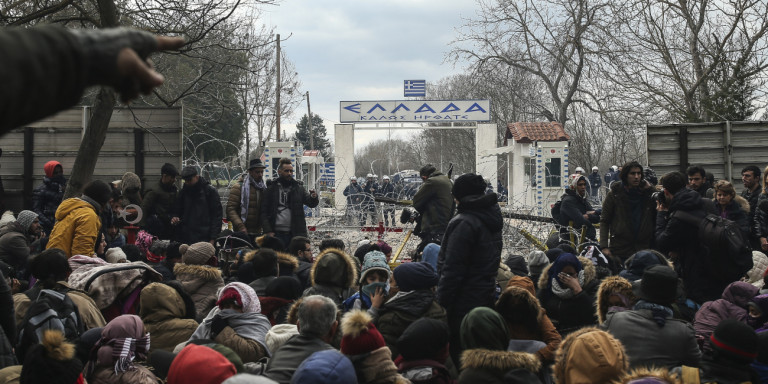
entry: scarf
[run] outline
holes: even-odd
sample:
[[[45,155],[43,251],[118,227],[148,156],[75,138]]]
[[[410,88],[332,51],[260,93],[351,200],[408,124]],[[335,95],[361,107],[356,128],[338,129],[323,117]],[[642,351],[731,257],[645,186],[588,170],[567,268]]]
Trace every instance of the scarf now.
[[[551,279],[551,292],[561,299],[569,299],[575,296],[573,289],[569,288],[563,288],[558,281],[560,279]],[[582,269],[578,274],[579,285],[583,287],[584,283],[584,272]]]
[[[673,316],[673,310],[669,307],[659,304],[648,302],[644,300],[639,300],[634,307],[635,310],[645,309],[651,311],[653,318],[659,327],[664,327],[667,318]]]
[[[249,203],[250,195],[250,186],[252,186],[258,190],[265,190],[266,186],[263,180],[257,182],[253,180],[250,175],[246,175],[244,180],[241,186],[241,209],[240,216],[244,224],[246,222]]]
[[[153,263],[159,263],[165,260],[165,256],[159,255],[157,255],[148,250],[147,249],[146,255],[147,253],[147,257],[148,262]]]
[[[150,334],[138,339],[130,338],[111,339],[106,345],[112,345],[112,357],[115,362],[115,374],[117,374],[131,370],[135,368],[133,362],[134,358],[137,356],[142,360],[146,359],[149,351],[150,341]]]
[[[271,353],[267,347],[265,339],[266,335],[271,328],[271,324],[268,318],[260,313],[253,312],[245,313],[241,313],[231,309],[220,310],[218,307],[214,307],[200,324],[189,340],[202,339],[211,339],[211,324],[215,316],[222,317],[238,336],[256,341],[264,347],[271,358]]]

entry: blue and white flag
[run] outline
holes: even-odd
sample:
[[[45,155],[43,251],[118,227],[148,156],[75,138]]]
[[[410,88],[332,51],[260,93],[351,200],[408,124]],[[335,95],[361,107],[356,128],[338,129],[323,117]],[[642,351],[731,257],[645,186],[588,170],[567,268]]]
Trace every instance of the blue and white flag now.
[[[404,80],[404,97],[426,97],[426,80]]]

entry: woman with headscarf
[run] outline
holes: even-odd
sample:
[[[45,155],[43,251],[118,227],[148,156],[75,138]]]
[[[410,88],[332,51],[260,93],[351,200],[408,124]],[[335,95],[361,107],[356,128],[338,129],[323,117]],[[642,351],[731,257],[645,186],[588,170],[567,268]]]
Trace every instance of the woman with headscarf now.
[[[93,384],[103,383],[108,384],[155,384],[159,382],[156,376],[144,366],[134,363],[138,360],[145,360],[149,351],[150,339],[149,335],[145,330],[143,322],[137,315],[122,315],[112,320],[102,329],[101,337],[92,350],[84,371],[87,382]]]
[[[460,333],[461,343],[464,350],[461,356],[461,363],[462,371],[458,379],[458,383],[506,383],[508,378],[515,378],[516,382],[535,383],[540,381],[536,376],[542,365],[538,358],[533,353],[508,351],[508,345],[510,338],[506,323],[503,317],[492,309],[484,307],[478,307],[469,312],[464,318],[461,324]]]
[[[597,324],[595,313],[595,302],[594,295],[599,283],[595,278],[595,267],[588,259],[577,257],[570,253],[562,253],[549,267],[543,271],[539,281],[540,290],[538,296],[540,302],[560,334],[564,336],[573,331],[582,327]]]
[[[269,319],[262,314],[259,299],[254,290],[248,285],[238,282],[228,284],[219,292],[216,305],[208,314],[192,335],[190,340],[203,339],[210,339],[231,349],[239,355],[244,363],[258,361],[263,357],[272,355],[266,346],[265,336],[271,327]]]

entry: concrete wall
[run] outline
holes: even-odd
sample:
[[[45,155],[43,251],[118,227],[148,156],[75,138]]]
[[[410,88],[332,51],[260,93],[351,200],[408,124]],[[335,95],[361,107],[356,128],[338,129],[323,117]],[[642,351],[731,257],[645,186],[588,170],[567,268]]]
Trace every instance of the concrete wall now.
[[[345,209],[346,203],[346,199],[343,193],[344,189],[349,185],[349,177],[355,175],[354,150],[354,124],[334,124],[335,134],[335,183],[336,187],[335,194],[335,204],[337,209],[341,210]]]

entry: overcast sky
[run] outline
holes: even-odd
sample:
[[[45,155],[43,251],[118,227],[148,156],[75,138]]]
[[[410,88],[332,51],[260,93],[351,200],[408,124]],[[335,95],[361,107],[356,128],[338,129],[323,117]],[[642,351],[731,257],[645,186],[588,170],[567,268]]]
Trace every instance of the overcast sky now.
[[[311,111],[324,119],[329,136],[333,137],[333,125],[339,122],[339,101],[378,100],[403,100],[403,80],[421,79],[431,82],[462,71],[462,66],[444,62],[445,54],[459,27],[464,24],[464,20],[474,15],[476,6],[474,0],[283,0],[279,6],[265,7],[264,22],[274,26],[283,40],[281,47],[295,66],[302,84],[301,93],[310,92]],[[388,131],[356,131],[356,149],[384,135]],[[305,100],[291,119],[280,122],[289,135],[295,131],[295,123],[307,112]],[[395,131],[402,135],[409,131]]]

